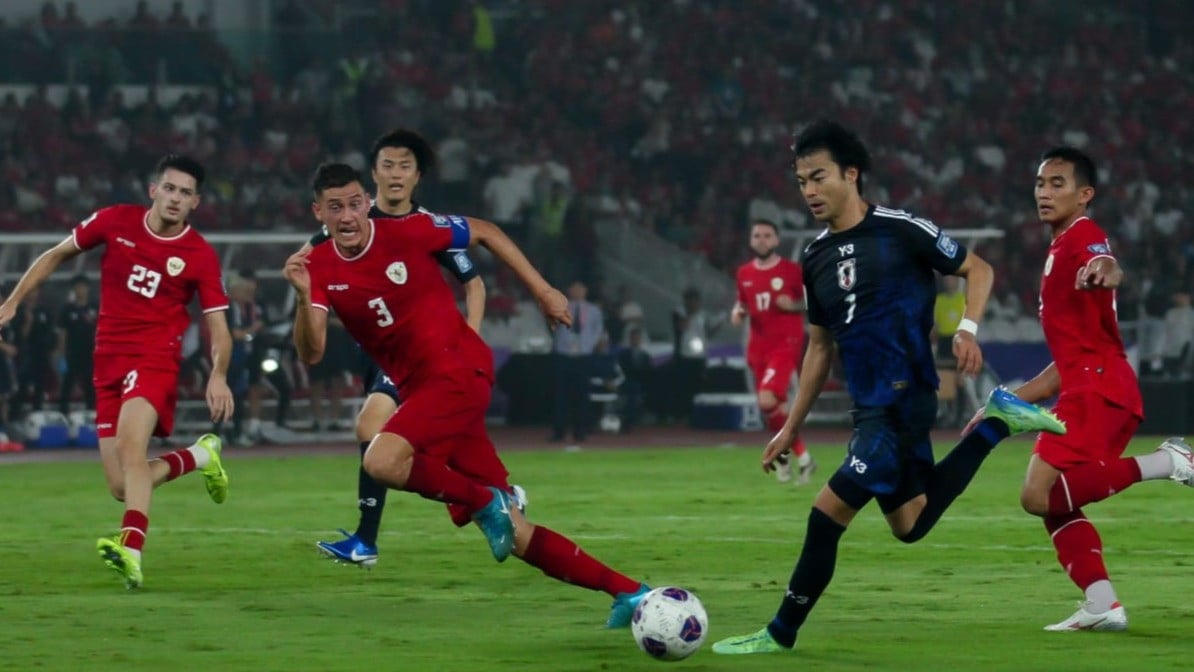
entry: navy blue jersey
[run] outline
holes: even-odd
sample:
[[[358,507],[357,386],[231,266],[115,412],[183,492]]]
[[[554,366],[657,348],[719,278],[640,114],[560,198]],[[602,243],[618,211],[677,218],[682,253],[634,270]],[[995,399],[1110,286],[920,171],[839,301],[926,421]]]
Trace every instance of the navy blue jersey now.
[[[465,250],[447,250],[436,254],[436,259],[441,266],[446,269],[462,284],[466,283],[478,275],[478,271]],[[372,218],[401,219],[415,213],[432,214],[430,211],[413,202],[411,212],[401,215],[391,215],[379,209],[375,202],[371,207],[369,215]],[[331,239],[326,227],[322,227],[309,241],[312,247],[319,245]]]
[[[967,250],[928,221],[897,210],[872,205],[860,225],[839,233],[824,232],[804,250],[802,261],[809,323],[829,329],[840,351],[850,395],[857,407],[883,407],[897,402],[908,390],[936,390],[938,379],[929,336],[932,326],[936,287],[934,271],[952,275],[966,258]]]

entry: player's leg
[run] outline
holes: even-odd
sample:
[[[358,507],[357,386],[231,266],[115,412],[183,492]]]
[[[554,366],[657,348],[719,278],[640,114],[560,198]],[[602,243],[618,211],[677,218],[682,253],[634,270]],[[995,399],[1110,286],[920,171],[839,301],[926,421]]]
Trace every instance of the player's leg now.
[[[893,492],[901,479],[898,439],[888,409],[868,409],[854,414],[855,425],[846,458],[819,493],[809,516],[802,550],[775,616],[765,628],[747,635],[728,638],[715,643],[713,651],[722,654],[747,654],[782,652],[794,647],[799,631],[833,577],[841,537],[858,512],[878,494]]]
[[[1116,405],[1093,393],[1066,396],[1059,400],[1057,411],[1074,430],[1063,437],[1043,437],[1037,444],[1036,457],[1054,468],[1030,470],[1030,474],[1039,473],[1039,477],[1027,479],[1021,497],[1021,504],[1027,512],[1037,516],[1064,515],[1123,491],[1140,481],[1170,479],[1188,485],[1194,484],[1194,458],[1183,440],[1176,438],[1166,440],[1153,453],[1127,458],[1121,456],[1140,421],[1132,412]]]
[[[359,521],[355,532],[338,541],[319,541],[316,545],[324,554],[332,558],[366,567],[374,567],[378,558],[377,539],[382,514],[386,504],[387,486],[377,481],[364,468],[364,458],[371,441],[382,429],[385,423],[397,410],[397,392],[390,380],[380,375],[375,377],[376,383],[371,387],[356,421],[356,435],[360,446],[361,462],[358,471],[358,497]]]
[[[781,430],[787,420],[787,398],[796,367],[796,354],[790,351],[782,351],[769,355],[760,366],[752,367],[756,382],[758,407],[768,429],[773,434]],[[797,460],[798,472],[797,485],[807,484],[817,466],[808,452],[802,436],[797,435],[792,450]],[[785,453],[777,459],[776,479],[783,483],[791,480],[792,468],[789,462],[789,455]]]
[[[110,406],[104,409],[103,424],[115,429],[111,435],[100,438],[101,457],[111,493],[124,502],[125,508],[118,534],[115,538],[104,537],[97,540],[97,551],[107,566],[121,575],[127,588],[137,588],[142,584],[141,555],[149,525],[148,515],[153,485],[153,477],[147,458],[148,445],[157,422],[157,415],[152,405],[142,397],[135,397],[120,404],[117,417],[109,423],[113,413]],[[97,414],[97,423],[102,417]]]
[[[960,494],[965,490],[992,449],[1008,436],[1028,431],[1065,432],[1065,426],[1055,415],[1035,405],[1024,402],[1002,389],[991,392],[984,410],[984,419],[924,476],[924,495],[912,499],[887,516],[894,534],[906,543],[915,543],[929,533]],[[931,460],[931,445],[927,434],[936,416],[936,397],[929,395],[908,401],[911,405],[903,411],[908,431],[919,437],[908,444],[915,455]]]

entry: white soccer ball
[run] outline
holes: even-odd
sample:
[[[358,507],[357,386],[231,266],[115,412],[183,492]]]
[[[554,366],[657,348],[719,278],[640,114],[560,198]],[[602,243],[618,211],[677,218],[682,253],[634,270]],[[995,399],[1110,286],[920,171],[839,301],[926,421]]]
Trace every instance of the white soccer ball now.
[[[695,653],[705,640],[708,629],[708,617],[705,609],[696,595],[689,591],[678,587],[661,587],[648,592],[637,605],[632,618],[631,629],[636,642],[641,650],[656,659],[670,661],[681,660]]]

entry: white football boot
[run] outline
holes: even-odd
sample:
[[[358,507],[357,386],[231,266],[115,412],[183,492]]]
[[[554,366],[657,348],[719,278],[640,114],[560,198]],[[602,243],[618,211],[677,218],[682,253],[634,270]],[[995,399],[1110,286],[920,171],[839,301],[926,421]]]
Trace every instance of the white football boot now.
[[[1045,626],[1043,630],[1055,632],[1090,631],[1125,631],[1128,627],[1128,622],[1124,608],[1119,602],[1115,602],[1110,609],[1105,612],[1096,614],[1092,613],[1087,610],[1089,602],[1080,604],[1080,608],[1070,617],[1058,623]]]
[[[1173,472],[1169,479],[1187,486],[1194,487],[1194,452],[1188,444],[1180,437],[1172,437],[1167,439],[1158,447],[1158,451],[1164,451],[1168,453],[1173,463]]]

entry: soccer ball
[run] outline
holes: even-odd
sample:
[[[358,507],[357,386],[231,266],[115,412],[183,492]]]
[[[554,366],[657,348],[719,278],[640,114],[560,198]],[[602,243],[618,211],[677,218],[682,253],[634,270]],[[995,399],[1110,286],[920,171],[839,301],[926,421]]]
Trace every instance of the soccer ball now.
[[[632,618],[631,629],[636,642],[642,651],[657,659],[670,661],[681,660],[695,653],[703,643],[708,630],[708,617],[705,609],[696,595],[687,590],[676,587],[661,587],[648,592],[637,605]]]

